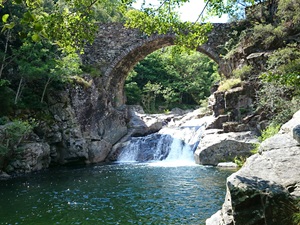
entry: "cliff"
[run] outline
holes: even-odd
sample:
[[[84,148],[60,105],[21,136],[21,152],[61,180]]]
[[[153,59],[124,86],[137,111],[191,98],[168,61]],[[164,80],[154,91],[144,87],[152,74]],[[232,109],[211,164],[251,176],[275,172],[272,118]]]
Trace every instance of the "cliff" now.
[[[273,225],[283,224],[286,225],[293,224],[292,218],[294,213],[299,211],[296,200],[300,197],[300,148],[299,144],[293,137],[293,128],[300,123],[300,111],[298,111],[291,120],[282,126],[280,132],[276,135],[268,139],[261,143],[258,153],[248,158],[244,166],[238,171],[227,178],[227,190],[225,200],[221,210],[219,211],[206,221],[206,225],[266,225],[264,224]]]
[[[68,85],[63,89],[54,91],[50,91],[47,97],[48,107],[44,111],[38,112],[30,112],[23,116],[35,118],[36,126],[31,134],[20,143],[13,147],[10,157],[0,157],[0,170],[10,173],[26,173],[47,168],[51,165],[59,164],[82,163],[95,163],[104,161],[114,144],[118,142],[127,132],[127,108],[112,108],[112,96],[101,88],[101,79],[93,79],[87,75],[82,80],[76,81],[72,84]],[[0,140],[5,139],[5,126],[0,126]]]

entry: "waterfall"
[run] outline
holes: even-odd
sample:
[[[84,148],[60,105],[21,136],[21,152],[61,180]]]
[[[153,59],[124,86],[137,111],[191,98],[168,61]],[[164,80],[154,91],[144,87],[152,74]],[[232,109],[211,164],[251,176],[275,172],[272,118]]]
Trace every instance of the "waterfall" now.
[[[132,137],[129,142],[121,151],[121,153],[118,158],[118,162],[141,162],[154,161],[175,162],[179,161],[184,162],[194,162],[193,154],[197,147],[200,141],[202,133],[205,127],[205,120],[199,120],[194,119],[187,124],[185,124],[179,127],[165,127],[161,129],[158,133],[151,134],[143,137]]]

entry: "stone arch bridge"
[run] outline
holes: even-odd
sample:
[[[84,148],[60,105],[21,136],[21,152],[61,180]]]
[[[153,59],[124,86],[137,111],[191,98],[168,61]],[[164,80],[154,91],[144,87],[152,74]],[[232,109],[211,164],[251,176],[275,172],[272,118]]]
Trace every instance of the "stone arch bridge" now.
[[[88,66],[95,68],[99,71],[101,79],[101,84],[102,86],[110,96],[112,103],[111,104],[116,107],[123,105],[125,103],[124,90],[124,86],[125,80],[128,74],[138,62],[154,51],[164,47],[174,45],[175,36],[171,34],[146,36],[137,29],[129,29],[118,23],[100,24],[94,43],[85,48],[85,53],[82,57],[83,63]],[[219,64],[220,72],[227,76],[229,71],[220,56],[221,50],[220,45],[224,44],[229,39],[233,24],[220,23],[218,24],[213,24],[214,27],[208,36],[208,41],[204,44],[198,47],[197,50],[205,54]]]

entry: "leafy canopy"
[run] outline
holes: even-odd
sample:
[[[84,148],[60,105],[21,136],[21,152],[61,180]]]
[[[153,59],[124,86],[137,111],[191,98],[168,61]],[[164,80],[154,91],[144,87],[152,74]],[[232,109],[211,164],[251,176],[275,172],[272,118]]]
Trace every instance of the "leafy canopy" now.
[[[55,1],[51,0],[13,0],[11,1],[1,1],[0,6],[4,8],[4,11],[0,13],[2,20],[2,32],[16,26],[20,26],[19,36],[30,36],[32,40],[37,42],[46,38],[57,45],[66,52],[82,51],[85,44],[93,41],[94,35],[97,29],[96,22],[110,14],[111,21],[120,21],[124,13],[126,20],[126,26],[133,28],[138,28],[147,35],[154,33],[161,34],[165,34],[171,32],[178,36],[177,43],[187,47],[194,48],[206,41],[206,34],[211,30],[212,26],[208,23],[203,23],[203,15],[206,8],[208,14],[220,16],[225,13],[229,13],[234,14],[237,8],[248,5],[254,0],[230,0],[225,3],[223,0],[205,0],[206,4],[204,9],[199,9],[199,19],[194,22],[181,22],[178,13],[178,8],[190,0],[165,0],[157,1],[159,5],[149,4],[144,0],[141,9],[137,10],[132,8],[132,4],[137,0],[59,0]],[[5,10],[10,4],[22,10],[15,12]]]

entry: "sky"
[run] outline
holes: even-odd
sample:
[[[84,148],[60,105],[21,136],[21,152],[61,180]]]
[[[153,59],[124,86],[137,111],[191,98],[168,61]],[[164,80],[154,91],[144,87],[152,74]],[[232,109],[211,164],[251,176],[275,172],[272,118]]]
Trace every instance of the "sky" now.
[[[186,3],[180,8],[179,12],[183,21],[187,21],[194,22],[196,21],[199,15],[203,9],[205,5],[204,1],[202,0],[190,0],[190,2]],[[213,23],[224,23],[226,22],[228,18],[227,15],[225,15],[220,18],[216,17],[209,18],[209,21]],[[136,4],[134,4],[135,9],[136,8],[140,8],[141,1],[138,0]],[[151,2],[153,5],[155,2],[155,0],[146,0],[146,2]]]
[[[205,5],[204,1],[202,0],[189,0],[191,1],[187,3],[181,7],[179,11],[181,15],[181,19],[184,21],[188,21],[195,22],[203,9]],[[215,23],[224,23],[226,22],[228,18],[227,15],[224,15],[224,16],[220,18],[216,17],[213,17],[209,19],[210,22]]]

